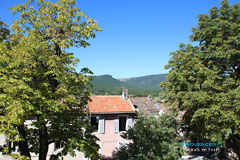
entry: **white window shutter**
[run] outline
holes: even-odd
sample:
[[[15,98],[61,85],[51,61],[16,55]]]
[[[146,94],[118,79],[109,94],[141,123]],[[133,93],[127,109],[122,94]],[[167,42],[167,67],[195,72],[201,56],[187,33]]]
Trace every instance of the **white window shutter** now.
[[[133,124],[133,118],[132,117],[128,117],[127,120],[127,129],[128,129],[132,128]]]
[[[99,121],[99,130],[101,134],[104,134],[105,132],[105,123],[104,118],[100,118]]]
[[[114,120],[115,126],[114,124],[115,128],[115,133],[118,133],[119,131],[119,118],[117,117],[116,116]]]

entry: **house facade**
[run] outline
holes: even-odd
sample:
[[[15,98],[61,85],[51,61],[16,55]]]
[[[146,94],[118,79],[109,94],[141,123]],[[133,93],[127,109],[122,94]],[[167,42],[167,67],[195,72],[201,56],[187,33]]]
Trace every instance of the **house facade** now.
[[[123,96],[95,96],[91,97],[92,101],[88,103],[90,121],[95,130],[94,134],[98,137],[99,141],[97,142],[100,147],[99,153],[103,159],[116,159],[117,149],[129,142],[125,140],[120,135],[133,126],[134,121],[135,109],[131,102],[127,96],[123,94]]]

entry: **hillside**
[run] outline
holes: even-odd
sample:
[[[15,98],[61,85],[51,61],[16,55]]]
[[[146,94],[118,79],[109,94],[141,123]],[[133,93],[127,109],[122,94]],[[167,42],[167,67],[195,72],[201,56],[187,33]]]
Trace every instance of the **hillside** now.
[[[99,76],[93,76],[93,80],[92,83],[94,86],[95,87],[115,87],[119,88],[120,86],[120,88],[124,87],[124,84],[120,81],[119,80],[114,78],[110,75],[103,75]]]
[[[166,74],[160,74],[158,75],[151,75],[131,78],[117,79],[114,78],[110,75],[93,76],[93,80],[92,83],[94,87],[93,88],[93,94],[98,95],[120,95],[122,91],[123,87],[129,89],[129,94],[133,96],[146,96],[150,94],[154,96],[158,96],[158,95],[161,90],[160,83],[166,79]]]
[[[124,83],[128,86],[135,87],[133,88],[148,89],[160,90],[161,89],[160,84],[161,82],[166,80],[166,74],[160,74],[156,75],[151,75],[140,77],[131,78],[127,79],[124,79]]]

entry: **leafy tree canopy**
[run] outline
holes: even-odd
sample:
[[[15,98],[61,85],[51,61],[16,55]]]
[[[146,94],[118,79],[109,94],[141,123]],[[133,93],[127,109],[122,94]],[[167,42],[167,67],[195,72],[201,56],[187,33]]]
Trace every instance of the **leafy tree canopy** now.
[[[21,5],[17,5],[11,8],[14,14],[19,13],[19,19],[15,20],[10,32],[3,22],[0,23],[0,117],[0,132],[7,135],[9,140],[16,143],[19,147],[21,154],[30,157],[30,151],[39,154],[39,160],[45,160],[48,150],[48,145],[54,142],[60,142],[63,149],[60,154],[62,156],[68,154],[74,155],[74,149],[85,152],[86,156],[96,159],[97,157],[98,145],[94,142],[98,139],[91,134],[92,131],[86,118],[87,112],[85,106],[89,100],[90,88],[90,77],[85,75],[92,72],[85,67],[79,74],[75,69],[76,65],[79,60],[74,58],[72,53],[68,53],[67,49],[73,47],[86,47],[90,44],[86,41],[90,38],[95,38],[95,32],[101,30],[95,20],[88,18],[79,8],[75,6],[75,0],[59,0],[54,3],[50,1],[40,0],[29,0]]]
[[[165,91],[166,103],[174,106],[178,105],[180,109],[185,111],[184,120],[188,127],[188,130],[191,135],[208,138],[215,140],[226,140],[226,148],[232,148],[240,159],[240,93],[240,20],[240,4],[237,3],[231,6],[227,0],[223,0],[221,3],[221,8],[213,7],[208,14],[200,14],[198,17],[198,26],[192,29],[193,33],[190,37],[192,42],[199,42],[199,46],[193,46],[190,44],[180,44],[179,50],[171,53],[172,57],[165,69],[170,69],[166,82],[162,83],[162,86]]]
[[[181,153],[182,153],[181,148],[181,144],[177,141],[181,140],[178,134],[179,128],[178,130],[179,123],[175,119],[175,114],[171,113],[170,115],[166,114],[160,115],[156,117],[147,115],[140,115],[139,118],[133,128],[129,129],[126,133],[123,134],[123,138],[130,140],[129,144],[121,148],[118,153],[118,158],[121,160],[136,160],[134,159],[143,160],[148,160],[152,159],[157,160],[167,160],[178,159]]]

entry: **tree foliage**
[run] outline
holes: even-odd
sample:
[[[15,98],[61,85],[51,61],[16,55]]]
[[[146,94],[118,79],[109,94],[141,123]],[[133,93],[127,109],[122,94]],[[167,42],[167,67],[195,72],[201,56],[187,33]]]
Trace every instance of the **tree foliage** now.
[[[28,0],[25,4],[17,5],[10,9],[15,13],[19,13],[19,19],[15,20],[10,32],[1,21],[0,26],[0,100],[0,129],[1,133],[6,134],[9,140],[16,143],[19,147],[21,154],[26,156],[30,156],[30,152],[38,153],[41,160],[45,159],[48,151],[48,145],[54,142],[60,142],[63,149],[59,155],[63,156],[69,153],[74,156],[74,149],[85,152],[86,156],[96,159],[97,157],[98,145],[94,142],[98,139],[90,133],[92,132],[86,117],[87,113],[85,106],[89,100],[90,90],[90,78],[86,74],[92,72],[85,67],[79,73],[75,70],[76,64],[80,61],[66,50],[72,47],[86,47],[90,44],[86,41],[90,38],[95,38],[95,32],[101,30],[96,21],[86,16],[79,8],[75,6],[75,0],[59,0],[55,3],[43,0]]]
[[[227,0],[223,0],[221,3],[221,8],[213,7],[208,14],[200,14],[198,17],[198,26],[192,29],[193,33],[190,37],[192,42],[198,42],[199,46],[180,44],[179,50],[171,53],[172,57],[165,69],[171,69],[167,77],[167,81],[162,83],[162,86],[165,91],[166,103],[174,106],[178,105],[181,110],[185,111],[184,120],[188,127],[188,130],[191,135],[209,138],[213,140],[226,140],[226,147],[231,148],[238,156],[240,159],[240,154],[239,150],[240,146],[240,92],[240,22],[240,4],[238,3],[230,5]]]
[[[176,121],[174,117],[175,117],[173,113],[169,115],[165,114],[157,116],[158,117],[146,115],[144,116],[140,114],[139,118],[133,128],[129,129],[126,133],[123,134],[123,138],[130,140],[130,143],[124,147],[121,148],[118,153],[118,158],[121,160],[136,160],[134,159],[143,160],[169,160],[178,159],[181,153],[181,144],[177,141],[181,140],[178,134],[178,121]]]
[[[0,21],[0,42],[5,41],[3,40],[7,40],[7,39],[10,34],[10,32],[8,28],[7,29],[8,25],[7,26],[4,22]]]

